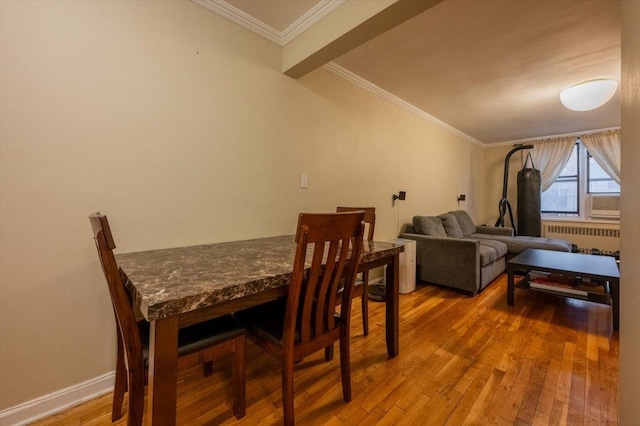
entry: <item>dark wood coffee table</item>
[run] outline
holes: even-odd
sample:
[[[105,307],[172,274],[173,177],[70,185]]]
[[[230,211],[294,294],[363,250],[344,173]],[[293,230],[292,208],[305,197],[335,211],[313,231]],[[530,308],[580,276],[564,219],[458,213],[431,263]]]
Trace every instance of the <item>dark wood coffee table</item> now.
[[[508,280],[507,305],[514,306],[514,288],[522,288],[549,293],[562,296],[612,305],[613,323],[613,330],[619,330],[619,288],[620,274],[615,258],[608,256],[602,256],[534,249],[528,249],[510,260],[507,264]],[[592,293],[588,293],[587,296],[543,289],[529,287],[528,273],[532,271],[538,271],[562,274],[569,277],[591,278],[591,280],[604,283],[605,291],[604,295]],[[516,272],[527,276],[516,283],[514,279]]]

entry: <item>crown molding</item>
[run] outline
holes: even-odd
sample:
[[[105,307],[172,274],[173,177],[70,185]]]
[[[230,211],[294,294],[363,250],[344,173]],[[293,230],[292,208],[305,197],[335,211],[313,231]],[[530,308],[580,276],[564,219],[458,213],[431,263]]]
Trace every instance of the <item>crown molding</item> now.
[[[368,91],[377,95],[401,108],[454,134],[462,138],[467,141],[479,146],[486,146],[482,142],[466,134],[442,121],[376,85],[333,62],[331,62],[321,67],[326,70],[355,84]]]
[[[195,3],[227,19],[282,47],[283,47],[334,10],[343,4],[347,0],[322,0],[311,9],[295,21],[288,27],[284,31],[280,32],[243,11],[235,7],[223,0],[191,0]]]
[[[191,0],[195,3],[245,28],[274,43],[280,45],[280,33],[267,25],[241,10],[222,0]]]
[[[295,21],[288,27],[280,33],[281,46],[284,46],[332,12],[346,2],[346,0],[321,0],[319,3]]]

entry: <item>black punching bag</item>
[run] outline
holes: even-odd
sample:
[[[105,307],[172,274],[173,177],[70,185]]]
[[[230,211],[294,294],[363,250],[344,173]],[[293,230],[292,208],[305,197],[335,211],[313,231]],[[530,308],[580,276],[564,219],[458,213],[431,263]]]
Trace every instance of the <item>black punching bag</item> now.
[[[528,154],[524,165],[517,175],[517,215],[518,235],[539,237],[541,234],[541,175],[539,170],[535,169],[531,155]],[[526,167],[530,160],[532,167]]]

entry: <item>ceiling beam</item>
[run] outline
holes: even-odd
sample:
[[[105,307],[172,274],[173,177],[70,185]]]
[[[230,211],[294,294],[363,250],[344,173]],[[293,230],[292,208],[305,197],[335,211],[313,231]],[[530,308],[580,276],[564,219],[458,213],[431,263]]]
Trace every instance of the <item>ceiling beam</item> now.
[[[352,49],[438,4],[444,0],[359,0],[346,2],[284,47],[282,53],[282,69],[283,73],[295,78],[299,78],[329,62]]]

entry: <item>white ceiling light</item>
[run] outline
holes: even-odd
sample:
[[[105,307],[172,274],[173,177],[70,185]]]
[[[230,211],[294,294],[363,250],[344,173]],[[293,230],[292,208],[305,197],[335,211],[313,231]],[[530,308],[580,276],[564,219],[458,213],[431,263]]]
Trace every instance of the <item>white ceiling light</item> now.
[[[580,83],[563,90],[560,94],[560,98],[563,105],[567,108],[574,111],[589,111],[597,108],[603,105],[612,98],[617,89],[618,81],[612,80],[598,79]]]

